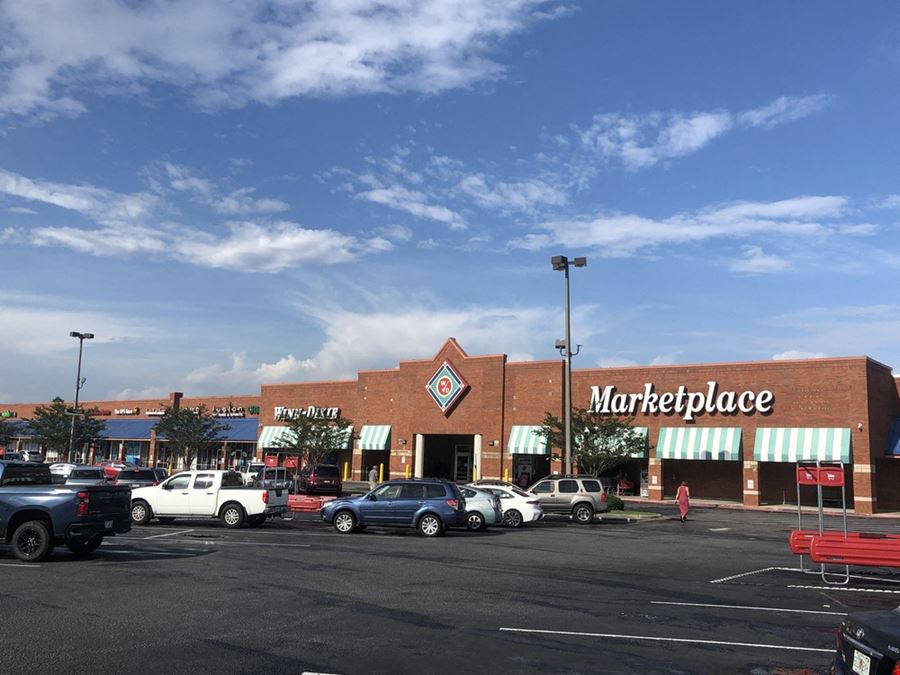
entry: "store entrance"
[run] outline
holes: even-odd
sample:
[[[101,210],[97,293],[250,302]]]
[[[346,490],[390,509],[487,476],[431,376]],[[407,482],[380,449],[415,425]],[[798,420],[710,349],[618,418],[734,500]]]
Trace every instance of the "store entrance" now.
[[[423,477],[442,478],[458,482],[470,482],[474,461],[474,435],[425,435],[424,440]]]

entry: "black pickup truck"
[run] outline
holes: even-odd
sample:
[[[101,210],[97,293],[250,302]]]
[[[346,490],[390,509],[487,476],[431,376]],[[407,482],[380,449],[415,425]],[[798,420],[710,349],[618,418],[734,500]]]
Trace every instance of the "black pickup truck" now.
[[[64,543],[75,555],[86,555],[97,549],[105,537],[129,531],[131,526],[130,512],[131,488],[106,485],[77,487],[53,484],[48,465],[15,461],[0,461],[0,538],[11,545],[17,558],[26,562],[37,562],[49,556],[56,543]]]

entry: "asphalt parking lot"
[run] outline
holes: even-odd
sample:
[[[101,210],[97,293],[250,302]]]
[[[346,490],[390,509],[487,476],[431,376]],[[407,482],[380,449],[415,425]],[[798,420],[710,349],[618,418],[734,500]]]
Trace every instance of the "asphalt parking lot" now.
[[[18,563],[7,547],[0,547],[3,673],[85,672],[544,673],[823,673],[831,661],[834,628],[849,610],[890,608],[900,603],[900,576],[864,574],[847,589],[826,587],[817,576],[796,571],[798,561],[786,548],[796,515],[695,508],[685,526],[664,506],[662,519],[628,523],[603,521],[584,527],[557,518],[515,531],[496,527],[484,533],[454,532],[429,540],[412,531],[379,529],[341,536],[309,514],[256,529],[228,530],[215,521],[189,521],[135,528],[128,535],[107,540],[90,559],[77,559],[60,546],[49,560],[36,566]],[[897,531],[895,520],[860,520],[850,527],[874,531]]]

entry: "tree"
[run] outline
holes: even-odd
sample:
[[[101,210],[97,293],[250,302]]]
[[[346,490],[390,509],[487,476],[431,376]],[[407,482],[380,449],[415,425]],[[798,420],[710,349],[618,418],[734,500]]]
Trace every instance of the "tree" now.
[[[14,438],[17,434],[16,424],[6,419],[0,419],[0,447],[9,450],[14,442]]]
[[[633,455],[647,450],[646,440],[631,426],[631,419],[601,416],[582,408],[573,408],[571,418],[573,464],[577,464],[579,472],[597,475],[626,461]],[[552,448],[565,448],[565,422],[550,413],[546,413],[539,432],[547,439],[548,445]],[[560,452],[554,452],[553,459],[560,459]]]
[[[353,423],[339,415],[333,419],[324,419],[303,415],[295,415],[287,421],[287,430],[273,442],[273,446],[297,454],[304,464],[313,465],[317,464],[326,456],[331,453],[344,448]]]
[[[68,451],[74,418],[74,440],[73,447],[76,452],[85,445],[99,439],[107,423],[101,419],[96,419],[98,409],[80,409],[74,412],[67,408],[63,399],[55,397],[49,406],[39,406],[35,409],[32,419],[28,421],[28,428],[34,440],[39,442],[45,452],[56,451],[60,457],[71,459]]]
[[[153,427],[159,437],[167,443],[173,456],[182,458],[186,469],[190,467],[198,453],[216,448],[221,444],[220,434],[232,427],[219,421],[202,405],[195,409],[175,407],[166,407],[163,415]]]

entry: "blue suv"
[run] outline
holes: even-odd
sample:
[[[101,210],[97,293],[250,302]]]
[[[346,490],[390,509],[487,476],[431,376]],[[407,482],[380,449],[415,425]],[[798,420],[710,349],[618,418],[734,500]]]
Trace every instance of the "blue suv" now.
[[[326,503],[320,511],[323,520],[333,524],[338,533],[345,534],[363,530],[367,525],[414,527],[424,536],[432,537],[442,535],[447,528],[459,526],[465,527],[467,523],[465,500],[456,484],[442,479],[408,479],[386,482],[361,497],[338,499]]]

